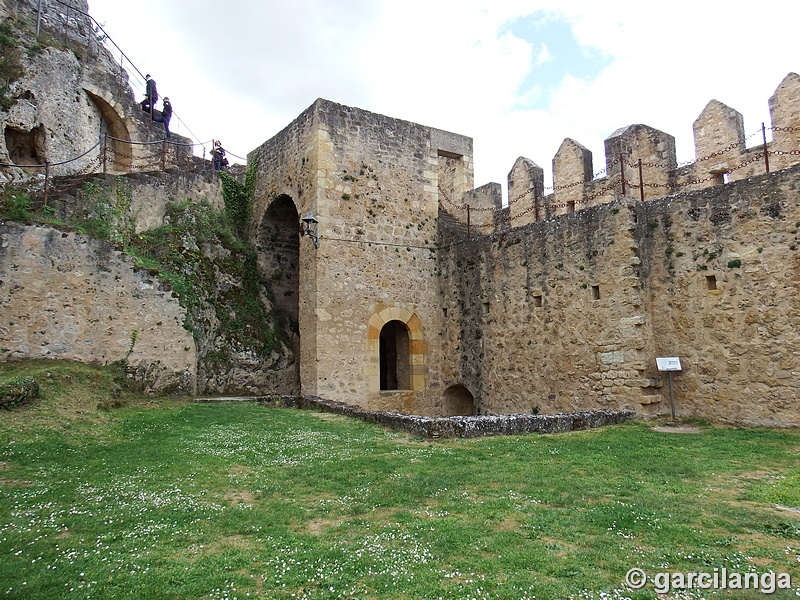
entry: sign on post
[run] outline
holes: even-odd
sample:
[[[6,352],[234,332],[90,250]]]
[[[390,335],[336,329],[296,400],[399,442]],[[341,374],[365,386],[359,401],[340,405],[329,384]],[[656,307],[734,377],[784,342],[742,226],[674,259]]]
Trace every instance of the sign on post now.
[[[672,381],[672,373],[675,371],[681,371],[682,369],[679,357],[656,357],[657,367],[660,372],[668,372],[669,382],[671,413],[673,420],[676,417]]]
[[[680,361],[680,357],[656,357],[657,365],[658,370],[663,372],[670,371],[680,371],[682,370]]]

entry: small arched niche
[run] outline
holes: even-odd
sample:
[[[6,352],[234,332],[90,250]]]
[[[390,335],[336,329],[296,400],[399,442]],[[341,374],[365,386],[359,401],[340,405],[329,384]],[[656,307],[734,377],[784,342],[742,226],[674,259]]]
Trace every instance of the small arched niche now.
[[[411,390],[410,338],[408,328],[404,322],[397,320],[391,320],[382,327],[380,333],[380,390]]]
[[[475,404],[474,397],[470,391],[462,384],[458,384],[448,387],[444,392],[442,398],[442,416],[446,417],[451,416],[468,416],[475,415]]]

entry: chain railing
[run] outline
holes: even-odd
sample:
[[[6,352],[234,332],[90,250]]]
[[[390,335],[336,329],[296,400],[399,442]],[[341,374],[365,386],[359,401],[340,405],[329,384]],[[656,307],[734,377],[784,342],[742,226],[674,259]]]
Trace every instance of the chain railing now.
[[[102,146],[95,157],[88,159],[81,168],[71,172],[63,177],[87,177],[100,173],[107,174],[110,170],[115,172],[158,171],[165,171],[173,166],[191,166],[191,160],[182,160],[182,156],[177,152],[177,147],[190,147],[199,144],[189,144],[165,140],[149,142],[136,142],[115,137],[105,134],[92,147],[79,155],[59,162],[38,164],[20,164],[0,162],[0,168],[15,170],[44,169],[43,194],[43,205],[47,206],[49,195],[74,187],[74,182],[62,188],[52,187],[52,168],[73,163],[82,159]],[[148,154],[137,154],[132,151],[134,146],[152,147],[157,145],[158,149]],[[31,182],[27,180],[19,182],[9,182],[3,185],[4,190],[13,187],[29,187]],[[131,146],[131,153],[123,152],[108,141]],[[210,161],[202,160],[203,171],[211,171]],[[174,154],[169,151],[168,146],[176,147]],[[125,169],[113,168],[124,164]],[[115,166],[109,169],[109,165]]]

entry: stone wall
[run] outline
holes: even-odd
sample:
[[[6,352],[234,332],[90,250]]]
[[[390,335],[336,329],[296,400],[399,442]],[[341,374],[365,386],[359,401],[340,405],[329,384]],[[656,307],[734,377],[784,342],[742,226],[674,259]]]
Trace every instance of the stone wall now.
[[[534,433],[553,434],[589,428],[594,428],[623,423],[635,417],[634,411],[597,410],[566,414],[544,415],[517,414],[498,416],[469,416],[433,417],[362,409],[348,404],[311,396],[283,395],[272,395],[243,398],[198,398],[196,402],[201,403],[250,401],[272,408],[289,408],[321,411],[347,416],[426,438],[472,438],[505,435],[517,435]]]
[[[730,422],[780,426],[800,425],[800,378],[800,338],[796,326],[800,311],[797,288],[800,284],[800,232],[800,166],[781,171],[637,206],[636,236],[639,243],[640,273],[646,289],[654,356],[683,356],[684,371],[674,377],[676,400],[681,413]],[[662,398],[669,397],[666,385],[660,389]],[[650,364],[649,376],[657,377]]]
[[[561,412],[599,408],[627,408],[645,414],[670,412],[666,374],[657,372],[655,357],[680,356],[684,370],[674,375],[674,391],[678,414],[738,423],[784,426],[800,424],[798,369],[800,339],[793,325],[800,314],[797,290],[800,273],[797,250],[800,245],[800,166],[787,170],[684,194],[643,202],[628,198],[494,235],[465,240],[459,230],[451,230],[443,217],[441,266],[444,304],[450,318],[444,323],[444,345],[455,351],[445,359],[451,364],[452,379],[461,381],[474,395],[480,413]]]
[[[185,312],[171,292],[160,287],[158,280],[146,271],[134,269],[131,259],[115,250],[112,245],[81,234],[60,231],[50,227],[5,223],[0,226],[0,359],[31,358],[53,358],[103,364],[124,360],[135,372],[135,377],[146,389],[192,393],[195,389],[196,349],[191,333],[183,327]]]
[[[104,363],[120,359],[119,350],[135,329],[141,332],[128,362],[137,366],[137,378],[149,391],[203,391],[221,393],[293,393],[299,391],[298,374],[292,350],[279,341],[268,353],[260,345],[270,329],[276,333],[282,324],[268,321],[274,295],[264,283],[255,281],[245,267],[247,258],[237,243],[229,248],[227,239],[196,238],[191,226],[184,232],[182,203],[207,203],[213,209],[224,211],[220,176],[213,172],[172,170],[164,171],[53,179],[48,205],[63,222],[80,223],[90,215],[107,215],[114,239],[122,243],[122,232],[142,232],[170,224],[176,229],[160,246],[168,257],[173,251],[186,260],[186,265],[171,265],[177,272],[189,269],[197,274],[188,304],[193,307],[188,316],[178,305],[179,299],[165,288],[147,300],[147,315],[167,314],[179,308],[181,329],[177,335],[158,317],[159,327],[146,329],[154,345],[143,359],[137,355],[145,329],[134,325],[120,329],[95,331],[93,324],[106,319],[136,320],[137,305],[127,310],[120,304],[121,316],[111,315],[103,296],[124,297],[132,287],[118,282],[138,278],[132,259],[122,258],[109,243],[72,233],[61,234],[42,226],[6,223],[9,231],[22,232],[7,235],[5,252],[0,257],[0,272],[9,276],[0,278],[15,292],[3,294],[0,283],[0,325],[6,316],[13,326],[0,331],[0,338],[17,341],[0,355],[0,361],[43,356]],[[164,334],[163,347],[169,349],[176,340],[189,340],[192,352],[178,386],[170,373],[175,359],[158,354],[159,334]],[[74,293],[74,298],[60,306],[61,296],[43,290],[76,290],[74,270],[85,276],[89,292]],[[143,285],[161,289],[163,279],[152,271]],[[106,254],[120,257],[112,278],[108,273]],[[47,316],[19,318],[18,313],[31,307]],[[258,304],[267,322],[254,325]],[[90,313],[96,303],[103,316],[96,318]],[[72,238],[80,240],[75,251],[70,245]],[[55,240],[68,247],[54,249]],[[20,294],[22,288],[31,290],[31,295]],[[73,261],[64,266],[56,263],[61,260]],[[127,268],[130,272],[124,275],[116,270]],[[135,299],[143,293],[134,289]]]
[[[212,171],[194,171],[171,169],[167,171],[157,171],[128,173],[123,175],[97,174],[81,179],[72,185],[56,179],[53,186],[57,191],[51,191],[48,202],[62,220],[67,221],[74,217],[81,218],[92,202],[101,199],[109,199],[114,203],[118,197],[124,197],[131,203],[128,212],[137,233],[164,225],[167,204],[185,201],[206,202],[216,210],[225,210],[219,175]]]
[[[642,158],[642,177],[656,183],[644,190],[628,184],[626,193],[600,180],[555,191],[571,207],[564,215],[546,203],[541,167],[520,156],[508,177],[512,206],[501,206],[498,183],[472,190],[471,139],[319,99],[285,130],[250,155],[259,165],[254,230],[264,257],[288,256],[284,272],[270,274],[286,278],[284,308],[298,319],[301,392],[367,408],[438,416],[473,410],[479,414],[551,413],[610,408],[653,414],[669,411],[666,380],[656,367],[656,356],[681,356],[685,371],[674,376],[679,413],[750,424],[797,424],[800,419],[791,401],[794,338],[788,326],[793,305],[774,299],[767,309],[759,286],[773,287],[789,276],[777,267],[789,259],[785,243],[766,279],[763,266],[738,266],[742,253],[767,259],[766,249],[795,230],[797,168],[762,176],[721,178],[717,185],[679,186],[683,195],[663,196],[680,177],[688,177],[692,169],[675,165],[673,137],[640,124],[619,129],[606,142],[608,158],[627,152],[626,160],[606,163],[612,176],[629,178],[630,157]],[[736,115],[713,102],[698,121],[698,147],[707,150],[738,136]],[[381,355],[393,353],[382,333],[400,323],[403,341],[395,350],[409,362],[395,375],[406,382],[384,386]],[[590,173],[586,148],[568,139],[554,162],[554,171]],[[297,220],[311,211],[319,223],[319,247],[299,235]],[[753,306],[746,317],[719,314],[718,296],[731,297],[730,306]],[[749,358],[730,361],[738,375],[721,377],[718,357],[742,352]],[[707,335],[723,319],[748,326],[713,337]],[[774,332],[775,340],[748,342],[753,328]],[[721,291],[732,276],[754,281],[729,290]],[[777,368],[770,367],[776,343],[785,346]],[[491,222],[463,220],[467,209]],[[789,75],[782,85],[790,87],[796,76]],[[746,287],[752,298],[739,298]],[[715,130],[711,116],[722,120]]]

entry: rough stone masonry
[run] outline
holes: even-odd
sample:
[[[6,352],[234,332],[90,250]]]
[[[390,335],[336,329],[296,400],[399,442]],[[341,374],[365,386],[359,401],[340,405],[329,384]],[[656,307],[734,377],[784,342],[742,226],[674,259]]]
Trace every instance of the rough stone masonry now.
[[[630,409],[644,415],[670,411],[665,375],[657,370],[655,357],[679,356],[683,369],[673,376],[678,414],[755,425],[799,426],[800,340],[797,335],[800,226],[800,76],[790,72],[769,99],[771,142],[746,147],[742,114],[712,99],[694,124],[696,161],[678,166],[673,136],[640,123],[619,128],[606,139],[604,177],[595,178],[591,152],[567,137],[553,159],[553,185],[546,188],[541,167],[521,156],[509,172],[507,205],[502,204],[500,183],[473,187],[472,138],[320,99],[247,158],[256,175],[252,238],[278,311],[297,331],[292,350],[300,365],[286,376],[251,378],[266,382],[255,393],[300,393],[373,410],[436,416],[574,412],[590,409]],[[6,222],[0,232],[0,339],[3,359],[47,355],[90,361],[117,361],[129,352],[132,330],[140,331],[133,357],[155,389],[197,386],[197,353],[190,334],[182,326],[180,302],[154,278],[96,240],[40,225]],[[4,117],[7,133],[0,155],[12,159],[9,142],[27,141],[29,153],[57,159],[56,146],[36,145],[38,122],[59,139],[59,114],[43,100],[39,70],[62,64],[81,130],[67,137],[87,143],[103,128],[123,134],[121,139],[149,141],[157,134],[135,111],[135,103],[107,56],[96,49],[94,61],[76,61],[70,50],[50,49],[31,62],[28,74],[18,82],[19,100]],[[146,178],[129,178],[134,203],[140,181],[149,206],[137,228],[156,227],[164,214],[158,203],[220,195],[214,185],[167,171],[161,195]],[[118,173],[145,169],[146,159],[134,153],[111,165]],[[318,224],[318,245],[300,234],[299,219],[311,213]],[[0,5],[9,18],[31,18],[33,2]],[[88,33],[76,43],[91,49]]]

